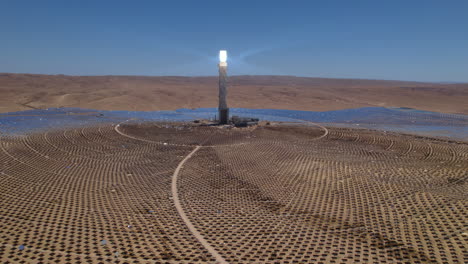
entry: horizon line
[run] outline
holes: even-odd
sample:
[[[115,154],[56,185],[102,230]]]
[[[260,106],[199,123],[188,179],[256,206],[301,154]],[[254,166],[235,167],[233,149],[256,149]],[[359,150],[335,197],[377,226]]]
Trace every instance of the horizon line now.
[[[289,77],[300,78],[319,79],[342,80],[350,80],[373,81],[400,82],[426,83],[435,84],[468,84],[468,82],[448,81],[429,81],[411,80],[391,79],[387,79],[365,78],[366,77],[358,78],[336,77],[301,76],[299,75],[280,74],[238,74],[234,75],[229,75],[229,77]],[[78,75],[57,73],[57,74],[34,73],[16,72],[0,72],[0,77],[6,75],[21,75],[54,76],[81,77],[161,77],[159,78],[166,77],[191,78],[217,78],[217,75],[137,75],[115,74],[107,74],[85,75]]]

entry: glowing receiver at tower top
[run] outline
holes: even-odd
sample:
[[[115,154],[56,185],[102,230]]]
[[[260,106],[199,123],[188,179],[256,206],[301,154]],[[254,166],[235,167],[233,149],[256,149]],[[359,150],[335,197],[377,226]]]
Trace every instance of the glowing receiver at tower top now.
[[[219,55],[219,59],[221,63],[226,63],[227,61],[227,51],[225,50],[220,50]]]

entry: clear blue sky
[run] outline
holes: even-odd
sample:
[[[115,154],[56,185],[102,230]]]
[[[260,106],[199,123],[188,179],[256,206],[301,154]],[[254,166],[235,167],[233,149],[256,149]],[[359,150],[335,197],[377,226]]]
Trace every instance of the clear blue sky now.
[[[217,75],[217,53],[219,49],[227,49],[229,54],[229,70],[231,74],[271,74],[325,77],[358,78],[468,82],[468,1],[414,1],[410,0],[368,1],[285,1],[196,0],[186,1],[167,0],[163,1],[94,1],[0,0],[0,72],[8,72],[85,75]]]

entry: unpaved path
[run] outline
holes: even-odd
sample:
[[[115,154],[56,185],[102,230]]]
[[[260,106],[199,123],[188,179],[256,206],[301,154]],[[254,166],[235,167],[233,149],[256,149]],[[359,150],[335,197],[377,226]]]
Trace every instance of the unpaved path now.
[[[196,238],[210,253],[216,260],[220,264],[224,263],[228,263],[208,242],[201,234],[191,222],[185,213],[181,205],[180,200],[178,195],[177,184],[178,175],[180,170],[183,166],[185,162],[191,158],[202,146],[197,146],[194,150],[187,155],[178,165],[173,175],[172,180],[172,190],[173,200],[176,208],[178,212],[190,231]]]

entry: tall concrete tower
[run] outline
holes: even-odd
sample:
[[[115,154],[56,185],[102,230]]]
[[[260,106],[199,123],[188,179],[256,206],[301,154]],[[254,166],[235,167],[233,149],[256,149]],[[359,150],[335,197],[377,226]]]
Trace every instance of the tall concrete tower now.
[[[226,99],[227,93],[227,87],[228,83],[227,76],[227,51],[225,50],[220,50],[219,56],[220,62],[218,66],[219,66],[219,110],[218,108],[219,114],[219,123],[222,124],[227,124],[229,120],[229,108],[228,108]]]

